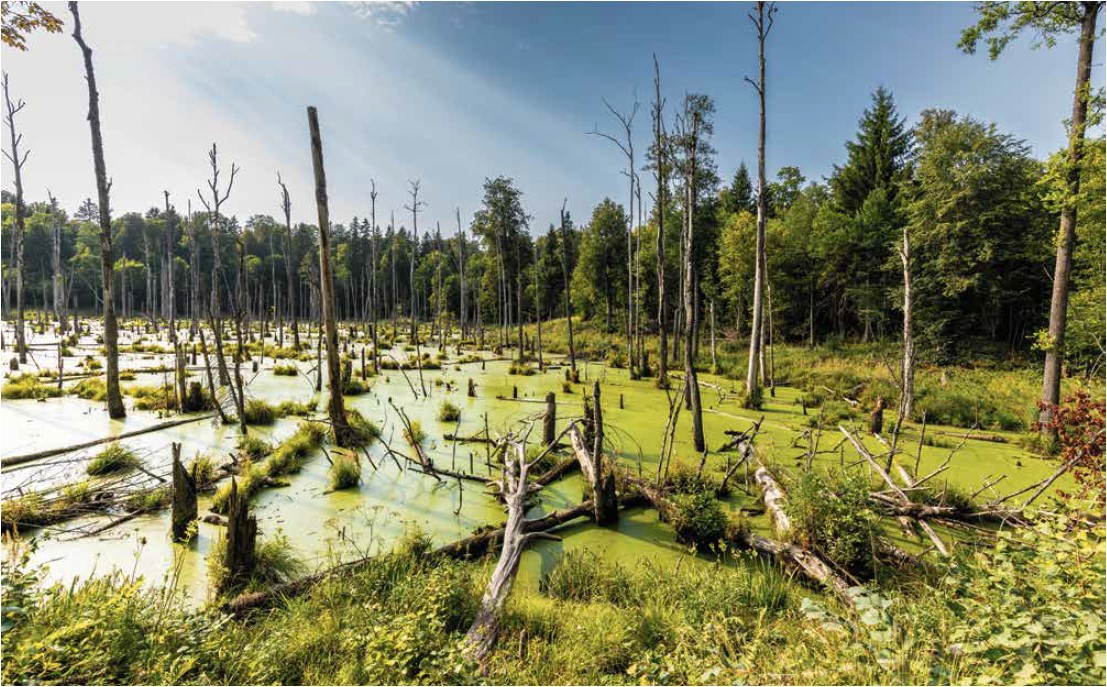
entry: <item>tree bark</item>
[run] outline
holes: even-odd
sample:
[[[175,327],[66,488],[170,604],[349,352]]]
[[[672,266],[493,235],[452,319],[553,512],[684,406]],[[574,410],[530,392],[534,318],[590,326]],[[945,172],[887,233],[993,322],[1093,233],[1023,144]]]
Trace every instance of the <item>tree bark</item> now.
[[[98,193],[104,328],[106,399],[109,416],[113,419],[120,419],[126,416],[119,381],[118,348],[118,326],[115,314],[113,292],[113,258],[110,211],[110,182],[107,177],[100,123],[99,99],[92,59],[92,51],[82,37],[78,2],[69,2],[69,8],[74,20],[73,36],[82,52],[89,95],[89,109],[87,117],[90,127],[95,175]]]
[[[1067,157],[1066,198],[1061,214],[1055,261],[1048,333],[1049,338],[1044,368],[1042,402],[1039,420],[1044,431],[1055,436],[1055,431],[1048,428],[1055,407],[1059,404],[1064,352],[1064,341],[1069,293],[1069,283],[1076,228],[1076,205],[1080,187],[1080,168],[1087,122],[1090,83],[1097,23],[1101,2],[1081,2],[1083,10],[1079,43],[1078,60]]]
[[[654,130],[656,165],[655,175],[657,184],[656,204],[657,210],[657,234],[655,244],[658,292],[657,317],[659,332],[659,364],[657,382],[658,388],[667,389],[669,385],[668,376],[668,334],[666,318],[665,238],[664,217],[666,207],[665,194],[667,190],[666,167],[667,162],[663,115],[663,104],[661,99],[659,62],[654,54],[655,72]]]
[[[342,391],[337,331],[334,313],[334,303],[329,248],[330,234],[328,201],[321,138],[316,107],[310,105],[307,109],[310,134],[316,198],[318,211],[319,239],[320,282],[329,392],[328,412],[336,443],[342,447],[352,447],[355,443],[355,437],[347,421]]]

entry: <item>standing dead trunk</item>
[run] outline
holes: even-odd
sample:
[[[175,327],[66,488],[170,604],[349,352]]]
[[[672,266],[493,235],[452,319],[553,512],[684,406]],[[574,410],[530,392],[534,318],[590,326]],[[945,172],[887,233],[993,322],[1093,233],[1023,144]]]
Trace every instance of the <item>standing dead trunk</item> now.
[[[171,532],[173,541],[179,542],[186,541],[190,535],[190,527],[196,519],[198,514],[196,477],[194,472],[190,474],[181,461],[181,444],[175,442],[171,444],[172,452],[172,484],[173,494],[172,501]]]
[[[411,205],[404,207],[412,213],[413,223],[413,233],[411,255],[409,261],[410,315],[411,319],[410,328],[411,343],[418,346],[419,341],[416,308],[417,310],[417,302],[415,278],[415,264],[418,256],[419,246],[417,220],[418,214],[425,203],[418,199],[420,188],[420,180],[409,181],[410,193],[412,198]]]
[[[230,587],[247,580],[254,569],[255,559],[255,548],[257,533],[257,518],[249,513],[249,505],[246,495],[238,490],[236,479],[232,477],[230,496],[228,500],[226,544],[223,563],[227,573],[225,586]]]
[[[1067,194],[1061,213],[1052,290],[1048,331],[1049,339],[1044,368],[1042,402],[1039,420],[1044,431],[1055,435],[1055,430],[1048,429],[1054,408],[1059,404],[1069,292],[1069,284],[1076,226],[1076,202],[1080,189],[1080,162],[1083,156],[1089,101],[1092,96],[1090,81],[1098,16],[1102,6],[1102,2],[1081,2],[1082,14],[1077,73],[1068,145],[1066,175]]]
[[[113,258],[110,211],[110,182],[107,176],[100,122],[99,99],[92,59],[92,51],[82,37],[80,16],[77,2],[69,2],[69,8],[74,20],[73,37],[82,51],[89,96],[88,120],[90,125],[94,166],[98,194],[101,253],[101,274],[102,278],[104,330],[106,398],[109,416],[113,419],[120,419],[126,415],[119,383],[118,348],[118,326],[115,314],[113,292]]]
[[[295,274],[296,263],[295,259],[294,242],[291,224],[291,206],[290,195],[278,172],[278,182],[281,192],[281,207],[285,218],[284,259],[286,276],[287,298],[286,304],[288,317],[292,330],[294,347],[299,352],[300,344],[298,325]]]
[[[329,393],[328,412],[336,443],[342,447],[354,447],[356,437],[347,420],[342,391],[337,331],[335,320],[332,278],[329,253],[330,233],[328,200],[321,138],[316,107],[307,107],[318,212],[319,234],[320,283]]]
[[[771,29],[776,8],[772,3],[758,2],[756,14],[751,13],[750,18],[757,32],[759,49],[759,79],[756,83],[747,76],[746,80],[757,90],[759,102],[757,229],[755,245],[755,270],[749,353],[746,383],[746,403],[748,407],[759,407],[761,399],[761,391],[759,379],[763,320],[763,303],[765,255],[765,237],[767,216],[765,159],[766,153],[765,41]]]
[[[664,218],[666,206],[665,195],[668,186],[667,177],[667,143],[664,131],[663,108],[660,91],[660,80],[659,63],[654,54],[655,72],[655,94],[653,118],[654,127],[655,165],[655,176],[657,184],[656,204],[657,224],[657,233],[655,245],[658,293],[657,314],[660,350],[657,386],[662,389],[669,388],[668,373],[668,335],[666,317],[665,239]]]
[[[703,429],[700,390],[695,365],[695,335],[698,319],[696,304],[695,245],[694,233],[695,225],[697,158],[701,119],[700,111],[693,105],[685,112],[689,120],[686,124],[690,128],[686,137],[687,153],[684,187],[685,199],[683,241],[683,268],[684,344],[683,357],[686,382],[687,406],[691,413],[693,446],[696,453],[703,453],[706,448]]]
[[[67,330],[68,324],[65,314],[65,304],[66,300],[64,270],[64,266],[61,255],[62,241],[62,229],[57,201],[53,194],[48,191],[51,217],[51,231],[52,237],[51,248],[52,286],[52,307],[55,320],[59,325],[59,331],[64,334]]]
[[[612,524],[618,520],[618,504],[616,495],[613,468],[605,466],[603,458],[604,435],[599,381],[593,383],[592,401],[588,414],[588,441],[574,426],[569,430],[570,441],[583,473],[590,486],[594,511],[594,517],[598,525]]]
[[[556,437],[556,401],[554,392],[548,392],[545,399],[546,405],[546,409],[543,421],[543,446],[549,446],[554,442]]]
[[[568,334],[568,341],[570,364],[568,380],[576,384],[579,380],[579,374],[577,370],[573,333],[573,314],[572,310],[569,265],[569,240],[568,219],[566,209],[567,199],[564,199],[561,211],[562,257],[563,279],[565,284],[564,297]]]
[[[25,228],[25,211],[22,180],[22,170],[30,151],[20,152],[19,148],[23,136],[17,133],[15,123],[15,115],[25,107],[25,102],[21,100],[17,103],[12,102],[9,91],[9,74],[3,73],[3,86],[6,110],[4,119],[10,134],[10,151],[4,151],[5,157],[12,163],[15,194],[14,230],[12,238],[14,263],[14,276],[16,295],[16,307],[17,315],[15,328],[17,353],[21,364],[27,363],[27,347],[25,339],[25,310],[24,297],[25,279],[24,250]]]
[[[902,235],[902,244],[899,251],[903,267],[903,356],[901,374],[901,392],[898,406],[896,424],[893,435],[893,452],[903,422],[911,416],[914,397],[915,350],[913,336],[913,298],[910,241],[909,229],[905,224]]]

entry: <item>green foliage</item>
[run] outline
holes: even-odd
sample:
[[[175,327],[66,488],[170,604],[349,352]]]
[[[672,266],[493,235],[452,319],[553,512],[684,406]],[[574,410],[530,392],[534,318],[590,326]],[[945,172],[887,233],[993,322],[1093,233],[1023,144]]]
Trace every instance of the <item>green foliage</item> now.
[[[371,420],[367,418],[359,411],[355,409],[347,409],[346,413],[347,417],[347,421],[354,434],[354,441],[355,445],[361,447],[369,445],[381,437],[381,430],[379,426]]]
[[[442,422],[456,422],[460,419],[461,411],[458,406],[448,401],[443,401],[439,408],[437,415],[437,419]]]
[[[264,465],[265,473],[271,477],[292,473],[299,473],[307,459],[322,443],[326,436],[327,428],[320,423],[308,422],[301,422],[293,435],[278,445]]]
[[[267,441],[255,434],[248,434],[239,437],[237,448],[239,454],[255,462],[260,460],[270,453],[273,449],[272,445]]]
[[[266,475],[261,467],[246,459],[241,462],[239,471],[235,479],[237,490],[245,499],[249,499],[260,490],[265,479]],[[228,480],[217,489],[212,498],[211,511],[225,515],[231,494],[232,483]],[[274,459],[270,458],[270,462]]]
[[[93,457],[86,466],[86,473],[90,476],[101,476],[134,469],[140,464],[138,457],[129,448],[118,442],[112,442]]]
[[[418,420],[411,420],[410,427],[405,427],[403,431],[404,438],[408,443],[414,447],[422,444],[427,439],[427,434]]]
[[[213,589],[228,596],[238,592],[259,590],[278,584],[288,582],[304,575],[307,568],[306,564],[297,557],[287,536],[279,529],[274,536],[262,538],[257,542],[255,550],[254,567],[248,579],[229,586],[230,583],[224,563],[226,552],[226,536],[221,536],[217,538],[207,556],[209,583]]]
[[[728,520],[721,503],[710,493],[700,492],[688,494],[677,494],[671,498],[673,508],[668,515],[670,523],[674,528],[678,540],[688,544],[706,548],[714,546],[725,536]]]
[[[198,485],[205,484],[209,484],[215,480],[216,474],[216,466],[214,460],[208,454],[198,454],[188,465],[189,472],[194,478]]]
[[[63,393],[54,385],[46,385],[41,382],[38,377],[32,374],[10,376],[0,389],[0,398],[9,400],[28,399],[41,399],[59,397]]]
[[[128,495],[126,502],[127,509],[133,512],[147,512],[161,509],[166,507],[171,503],[172,497],[172,490],[168,487],[158,487],[158,488],[142,490]]]
[[[266,426],[274,424],[277,418],[277,412],[275,408],[267,402],[260,399],[249,399],[245,402],[243,410],[245,419],[247,425],[257,425]]]
[[[356,453],[343,451],[335,451],[329,471],[331,488],[336,490],[356,487],[360,483],[361,475],[361,465]]]
[[[276,364],[273,369],[273,374],[277,376],[294,376],[298,375],[298,369],[295,364],[289,363],[285,364]]]
[[[789,489],[787,509],[792,520],[795,538],[801,545],[821,553],[832,562],[859,577],[867,577],[872,573],[874,544],[879,538],[879,517],[871,510],[869,493],[871,488],[866,475],[848,471],[837,472],[824,477],[814,470],[801,475]]]

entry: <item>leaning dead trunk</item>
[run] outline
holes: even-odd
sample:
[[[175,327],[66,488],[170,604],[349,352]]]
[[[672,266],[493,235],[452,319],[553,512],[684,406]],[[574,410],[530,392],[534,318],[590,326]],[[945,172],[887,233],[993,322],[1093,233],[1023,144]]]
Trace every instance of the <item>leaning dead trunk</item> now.
[[[80,16],[77,2],[69,2],[69,8],[74,20],[73,36],[82,51],[89,96],[89,109],[87,118],[90,125],[94,166],[98,197],[101,252],[101,268],[104,324],[103,339],[106,354],[105,374],[107,406],[110,418],[119,419],[126,415],[119,383],[118,348],[118,326],[115,313],[113,291],[113,258],[109,192],[111,183],[108,179],[104,157],[100,122],[99,99],[92,59],[92,51],[82,38]]]
[[[328,412],[336,443],[342,447],[352,447],[355,443],[355,438],[347,421],[342,392],[337,332],[334,311],[334,303],[329,248],[329,213],[323,155],[317,112],[315,107],[308,107],[308,115],[318,211],[319,235],[320,282],[329,389]]]

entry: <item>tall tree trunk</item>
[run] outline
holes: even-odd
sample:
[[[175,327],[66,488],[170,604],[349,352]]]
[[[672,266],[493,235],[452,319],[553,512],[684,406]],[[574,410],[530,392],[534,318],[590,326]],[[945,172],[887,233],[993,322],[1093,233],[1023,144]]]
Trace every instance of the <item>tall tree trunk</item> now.
[[[1066,200],[1061,212],[1059,234],[1057,244],[1048,330],[1049,340],[1044,367],[1042,403],[1039,420],[1044,428],[1052,418],[1053,408],[1059,404],[1064,352],[1064,339],[1066,326],[1070,276],[1076,226],[1076,205],[1080,187],[1080,168],[1087,122],[1090,82],[1098,15],[1100,10],[1100,2],[1082,2],[1083,12],[1079,45],[1077,71],[1069,139],[1066,181],[1067,189]],[[1056,434],[1046,427],[1045,431]]]
[[[894,436],[898,436],[902,423],[910,417],[913,407],[914,396],[915,352],[913,333],[913,297],[910,240],[909,230],[906,225],[903,230],[900,254],[903,267],[903,356],[901,374],[901,393],[897,418],[897,425]]]
[[[64,266],[61,255],[62,241],[62,228],[59,219],[59,211],[56,198],[48,192],[49,201],[51,210],[51,227],[52,237],[51,264],[53,273],[52,280],[52,306],[54,318],[59,323],[59,331],[63,333],[67,332],[67,320],[65,316],[65,303]]]
[[[332,278],[329,254],[329,210],[321,139],[316,108],[310,105],[307,109],[311,141],[312,159],[316,191],[316,199],[318,210],[320,282],[329,389],[328,412],[336,443],[343,447],[355,446],[355,437],[347,421],[342,392],[337,332],[334,311]]]
[[[14,104],[10,98],[8,73],[3,74],[3,85],[6,109],[5,121],[9,129],[11,151],[3,154],[12,162],[15,193],[15,209],[13,239],[14,274],[17,316],[15,334],[19,362],[23,364],[27,362],[27,348],[25,338],[25,305],[24,301],[25,273],[24,241],[25,237],[25,211],[22,180],[22,170],[30,151],[20,154],[19,146],[22,141],[22,135],[16,133],[15,116],[25,105],[24,100]]]
[[[696,284],[694,262],[695,250],[694,228],[695,220],[697,157],[699,126],[699,112],[691,112],[691,137],[689,148],[688,172],[685,182],[685,208],[683,293],[685,318],[684,367],[688,407],[691,413],[693,442],[696,453],[703,453],[706,448],[703,429],[700,390],[694,362],[695,352],[694,339],[697,323],[697,314],[695,304]]]
[[[114,308],[113,289],[113,259],[109,194],[111,185],[107,176],[100,125],[99,100],[92,60],[92,51],[82,37],[78,2],[69,2],[69,8],[74,20],[73,36],[82,51],[89,94],[89,106],[88,119],[90,126],[94,167],[98,194],[100,231],[104,329],[103,338],[106,354],[105,376],[106,380],[106,398],[109,416],[115,420],[126,416],[119,382],[118,349],[118,327]]]
[[[766,124],[765,91],[765,41],[772,25],[775,7],[764,2],[757,2],[756,18],[751,12],[751,18],[757,30],[759,49],[759,79],[756,84],[747,78],[757,91],[759,102],[757,230],[755,245],[755,272],[750,341],[746,386],[747,394],[746,403],[751,407],[757,407],[760,403],[759,377],[763,320],[763,308],[765,236],[767,216],[765,190],[766,186],[765,159]]]
[[[569,381],[576,383],[580,377],[577,370],[573,333],[573,313],[572,309],[569,264],[569,231],[567,226],[566,199],[563,203],[561,211],[562,256],[563,279],[565,283],[564,294],[564,301],[568,332],[568,342],[570,362],[570,370]]]
[[[291,206],[290,195],[278,172],[278,184],[281,190],[281,206],[285,220],[285,235],[284,258],[286,277],[288,318],[292,328],[294,349],[300,351],[300,341],[298,328],[297,295],[295,276],[296,272],[295,249],[291,223]]]
[[[654,59],[655,69],[654,133],[656,152],[656,173],[657,189],[656,200],[657,214],[656,261],[658,292],[657,316],[659,331],[660,346],[657,384],[659,388],[667,389],[669,385],[668,376],[668,335],[666,318],[665,239],[664,229],[665,195],[667,190],[666,169],[667,160],[665,155],[666,145],[664,133],[663,108],[660,91],[660,81],[659,64],[655,54]]]

